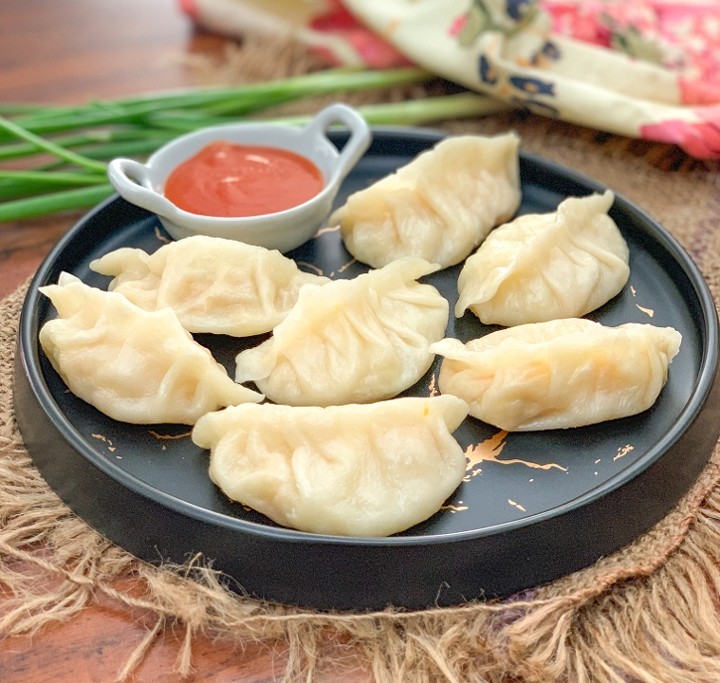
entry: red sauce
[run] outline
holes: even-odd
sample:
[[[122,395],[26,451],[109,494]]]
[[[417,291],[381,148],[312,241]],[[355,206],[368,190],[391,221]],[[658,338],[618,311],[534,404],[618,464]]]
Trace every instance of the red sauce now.
[[[222,217],[256,216],[281,211],[303,203],[322,191],[323,179],[320,170],[309,160],[295,153],[272,147],[240,145],[217,140],[175,168],[166,181],[164,195],[179,208],[197,214]]]

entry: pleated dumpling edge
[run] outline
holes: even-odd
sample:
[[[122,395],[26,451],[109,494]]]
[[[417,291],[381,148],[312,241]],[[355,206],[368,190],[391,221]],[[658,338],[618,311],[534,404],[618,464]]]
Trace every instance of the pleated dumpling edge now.
[[[40,345],[53,366],[72,393],[108,416],[119,421],[137,424],[173,423],[194,424],[201,415],[228,405],[263,401],[263,395],[234,382],[206,348],[194,341],[169,307],[150,312],[137,307],[121,295],[89,286],[71,274],[62,272],[56,284],[41,287],[39,291],[50,299],[60,316],[44,323],[39,333]]]

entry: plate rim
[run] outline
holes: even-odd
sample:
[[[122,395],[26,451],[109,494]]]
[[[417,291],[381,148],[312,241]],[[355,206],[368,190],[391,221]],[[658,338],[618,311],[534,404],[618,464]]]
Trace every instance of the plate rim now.
[[[71,445],[91,465],[140,496],[163,505],[182,515],[188,514],[200,522],[216,524],[225,529],[260,535],[277,541],[366,546],[411,546],[458,542],[510,532],[520,528],[532,526],[572,512],[593,502],[620,488],[650,467],[691,427],[692,419],[709,397],[718,373],[718,348],[720,337],[717,311],[708,285],[696,263],[675,237],[646,211],[620,193],[615,192],[615,204],[643,221],[663,248],[671,254],[693,287],[703,315],[701,338],[704,342],[696,384],[687,402],[675,419],[672,427],[639,459],[591,489],[557,506],[520,518],[477,529],[412,536],[365,537],[326,535],[267,525],[235,517],[199,506],[148,484],[110,460],[99,458],[65,416],[52,396],[42,376],[36,318],[41,305],[39,287],[54,270],[53,266],[89,221],[116,205],[129,207],[138,214],[138,220],[152,217],[153,213],[134,206],[115,194],[83,214],[68,230],[47,255],[31,280],[21,311],[18,333],[18,349],[33,391],[43,410],[59,431],[72,441]],[[607,186],[581,172],[534,153],[520,150],[520,162],[537,168],[544,168],[592,191],[602,192]],[[373,138],[399,138],[431,143],[456,134],[438,129],[395,126],[372,126]],[[344,133],[332,135],[341,140]]]

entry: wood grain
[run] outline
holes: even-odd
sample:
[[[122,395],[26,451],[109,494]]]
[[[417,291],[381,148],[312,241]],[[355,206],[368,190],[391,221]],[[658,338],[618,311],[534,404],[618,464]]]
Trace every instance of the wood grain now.
[[[219,37],[196,32],[172,0],[3,0],[0,18],[0,102],[80,103],[92,98],[115,97],[159,89],[197,85],[197,76],[187,61],[195,55],[219,56],[228,42]],[[87,608],[67,622],[58,623],[33,636],[7,638],[0,643],[0,682],[5,683],[103,683],[114,680],[122,666],[146,633],[147,615],[101,602]],[[76,213],[34,220],[0,224],[0,298],[5,297],[31,276],[50,250],[82,214]],[[275,650],[251,644],[241,649],[200,636],[193,641],[193,674],[187,682],[270,682],[280,676],[284,660],[281,646]],[[170,631],[154,642],[149,654],[129,681],[158,683],[178,680],[171,673],[180,649],[181,634]],[[634,141],[625,148],[632,154],[645,156],[657,167],[674,170],[691,161],[675,148]],[[356,672],[325,672],[321,681],[365,682],[371,678],[361,667]],[[596,136],[597,145],[626,145],[626,141],[605,134],[587,133]],[[0,590],[0,617],[2,613],[2,594]]]
[[[172,0],[62,0],[3,0],[0,21],[0,100],[6,102],[36,102],[52,104],[82,102],[92,98],[115,97],[160,89],[197,85],[196,73],[188,65],[189,58],[202,54],[212,58],[221,54],[227,41],[215,36],[195,32]],[[33,636],[6,638],[0,644],[0,679],[4,683],[104,683],[113,681],[146,632],[146,615],[103,603],[91,606],[67,622],[58,623]],[[34,272],[50,250],[82,214],[72,213],[46,218],[0,224],[0,299],[12,292]],[[198,636],[193,645],[194,674],[188,681],[270,682],[279,676],[283,663],[282,652],[251,644],[242,650]],[[170,631],[155,641],[148,656],[129,681],[152,681],[156,683],[178,680],[172,673],[180,648],[181,634]]]
[[[198,71],[190,66],[192,58],[202,54],[212,60],[220,55],[228,41],[217,36],[196,32],[173,0],[125,0],[118,2],[91,0],[70,0],[60,3],[49,0],[3,0],[0,28],[0,101],[59,104],[84,102],[93,99],[121,97],[156,90],[191,86],[199,83]],[[80,217],[80,212],[44,219],[0,224],[0,299],[15,290],[17,286],[33,273],[54,244]]]

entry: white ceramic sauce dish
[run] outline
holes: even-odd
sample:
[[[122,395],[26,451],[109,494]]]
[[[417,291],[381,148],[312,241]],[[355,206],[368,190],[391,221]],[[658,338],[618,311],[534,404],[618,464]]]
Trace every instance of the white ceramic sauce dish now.
[[[116,158],[108,166],[108,179],[120,195],[129,202],[156,214],[172,238],[179,239],[197,234],[233,239],[283,252],[289,251],[309,240],[326,221],[341,183],[369,147],[372,137],[368,124],[356,110],[343,104],[333,104],[322,110],[304,127],[268,122],[245,122],[203,128],[175,139],[152,154],[145,164],[127,158]],[[273,213],[243,217],[219,217],[196,214],[179,208],[164,195],[164,183],[175,168],[210,144],[217,141],[283,149],[305,157],[319,169],[323,177],[323,189],[312,198],[294,207]],[[343,124],[349,131],[349,138],[340,151],[328,137],[326,132],[335,124]]]

